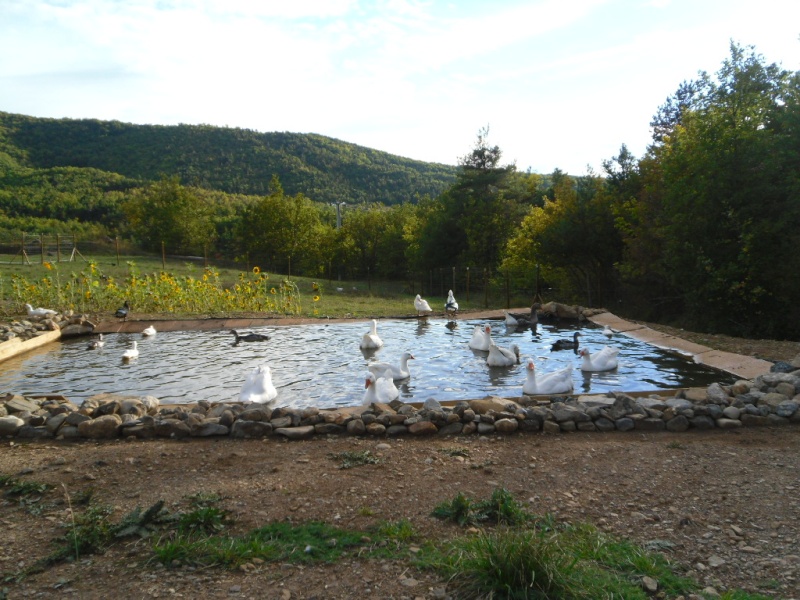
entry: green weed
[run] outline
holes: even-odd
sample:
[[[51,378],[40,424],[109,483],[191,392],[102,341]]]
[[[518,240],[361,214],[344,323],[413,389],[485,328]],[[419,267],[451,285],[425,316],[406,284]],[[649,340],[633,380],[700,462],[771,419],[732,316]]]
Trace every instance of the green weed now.
[[[347,469],[370,464],[378,464],[381,460],[372,454],[368,449],[360,452],[353,452],[349,451],[338,453],[333,453],[329,455],[331,459],[341,461],[339,468],[342,469]]]

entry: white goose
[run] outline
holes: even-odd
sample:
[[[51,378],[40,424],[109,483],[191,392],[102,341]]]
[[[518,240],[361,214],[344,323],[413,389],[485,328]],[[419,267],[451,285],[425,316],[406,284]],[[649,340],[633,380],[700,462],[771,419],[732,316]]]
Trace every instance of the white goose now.
[[[136,340],[132,342],[132,347],[124,351],[122,355],[122,361],[129,362],[130,360],[138,358],[139,354]]]
[[[609,338],[610,338],[614,335],[614,331],[607,325],[603,329],[602,333]]]
[[[90,341],[88,345],[87,344],[87,349],[92,350],[99,349],[103,347],[105,343],[102,333],[100,333],[97,339]]]
[[[377,322],[374,318],[371,322],[371,330],[363,335],[360,344],[360,349],[376,349],[383,346],[383,342],[377,333]]]
[[[363,399],[363,404],[368,405],[374,402],[383,403],[389,403],[399,397],[399,391],[391,378],[385,377],[376,377],[372,372],[368,372],[365,379],[365,393]]]
[[[417,294],[414,301],[414,305],[419,317],[421,313],[425,312],[427,313],[431,313],[432,309],[427,301],[427,300],[421,298],[420,294]]]
[[[489,351],[489,348],[492,342],[491,335],[491,325],[486,325],[482,327],[476,325],[470,341],[468,345],[472,349],[482,351]]]
[[[367,369],[377,377],[389,377],[396,381],[410,378],[410,371],[408,365],[408,360],[416,358],[410,352],[406,352],[401,355],[400,364],[396,365],[386,362],[375,362],[368,365]]]
[[[523,393],[527,395],[539,395],[571,393],[574,386],[572,376],[573,366],[569,362],[566,367],[544,374],[541,377],[537,378],[535,370],[534,360],[530,357],[527,362],[527,377],[523,387]]]
[[[142,333],[143,336],[153,336],[157,333],[155,328],[153,327],[155,326],[150,325],[143,330]]]
[[[239,395],[239,401],[247,403],[249,402],[265,404],[270,402],[276,398],[278,393],[272,382],[271,375],[271,368],[267,365],[260,365],[253,370],[247,377],[243,385]]]
[[[512,344],[509,348],[500,347],[493,343],[491,343],[489,347],[489,354],[486,360],[487,364],[491,367],[506,367],[519,363],[519,348],[516,344]]]
[[[449,289],[447,300],[445,304],[445,311],[448,316],[455,317],[458,311],[459,306],[456,300],[455,300],[453,291]]]
[[[35,308],[30,304],[26,303],[25,306],[28,316],[31,317],[41,318],[54,316],[58,313],[55,310],[47,309],[39,307],[40,308]]]
[[[581,370],[591,372],[607,371],[617,368],[618,364],[617,356],[619,352],[619,348],[614,348],[606,346],[598,352],[591,354],[587,348],[582,348],[579,354],[582,358]]]

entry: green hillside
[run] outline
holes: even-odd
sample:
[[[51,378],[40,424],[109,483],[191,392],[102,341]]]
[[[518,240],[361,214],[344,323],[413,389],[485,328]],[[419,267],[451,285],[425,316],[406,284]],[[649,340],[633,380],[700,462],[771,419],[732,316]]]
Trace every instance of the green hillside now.
[[[277,174],[287,194],[303,194],[318,202],[378,202],[394,205],[426,195],[436,197],[456,179],[456,166],[427,163],[400,157],[320,135],[279,132],[262,133],[245,129],[187,125],[170,126],[129,124],[113,121],[38,118],[0,112],[0,176],[11,170],[49,170],[67,167],[96,170],[120,176],[115,183],[124,187],[132,180],[146,182],[158,180],[162,175],[178,175],[183,184],[233,194],[266,195],[271,177]],[[0,180],[0,187],[7,189],[11,182]]]

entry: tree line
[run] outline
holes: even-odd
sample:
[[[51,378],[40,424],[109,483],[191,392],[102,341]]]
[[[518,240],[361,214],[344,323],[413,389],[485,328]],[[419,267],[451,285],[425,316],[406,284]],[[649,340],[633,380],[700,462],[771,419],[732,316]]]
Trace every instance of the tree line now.
[[[491,277],[514,277],[518,285],[534,291],[537,285],[558,290],[558,300],[608,308],[626,316],[664,321],[701,330],[780,339],[800,339],[800,310],[794,300],[800,297],[800,155],[800,75],[768,62],[752,48],[731,43],[730,53],[714,76],[701,71],[696,80],[683,82],[652,117],[652,142],[642,157],[634,157],[623,143],[617,155],[602,162],[602,172],[574,177],[559,170],[547,175],[518,171],[513,164],[502,164],[502,150],[488,141],[488,127],[479,131],[473,151],[460,158],[453,180],[442,192],[409,194],[399,202],[320,202],[315,193],[287,187],[283,178],[274,173],[262,194],[239,194],[192,185],[177,171],[148,184],[129,176],[94,173],[91,184],[77,192],[82,200],[73,206],[66,198],[49,206],[62,217],[79,214],[156,251],[165,242],[173,252],[233,254],[265,269],[317,277],[337,271],[348,278],[412,279],[428,272],[470,267],[487,270]],[[45,205],[70,185],[69,167],[53,167],[25,172],[6,166],[16,178],[36,180],[29,204],[49,218]],[[0,206],[8,219],[10,200],[0,188]],[[12,155],[0,156],[0,169],[17,159]]]

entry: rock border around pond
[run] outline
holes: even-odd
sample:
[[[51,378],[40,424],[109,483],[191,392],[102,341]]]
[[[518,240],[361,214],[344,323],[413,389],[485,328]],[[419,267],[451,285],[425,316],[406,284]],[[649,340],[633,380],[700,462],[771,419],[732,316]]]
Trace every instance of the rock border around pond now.
[[[773,372],[727,386],[716,383],[707,387],[681,390],[671,396],[652,394],[639,397],[624,393],[582,396],[501,398],[489,397],[443,405],[432,399],[419,406],[399,402],[333,409],[272,407],[258,404],[218,403],[199,402],[195,405],[159,405],[158,399],[150,396],[95,395],[78,406],[61,396],[28,397],[12,394],[0,398],[0,435],[17,439],[97,440],[125,438],[143,439],[158,438],[225,437],[241,439],[280,437],[292,440],[330,434],[379,437],[511,434],[515,432],[535,432],[546,433],[630,431],[644,432],[733,429],[745,426],[780,426],[800,423],[800,368],[787,372]]]

